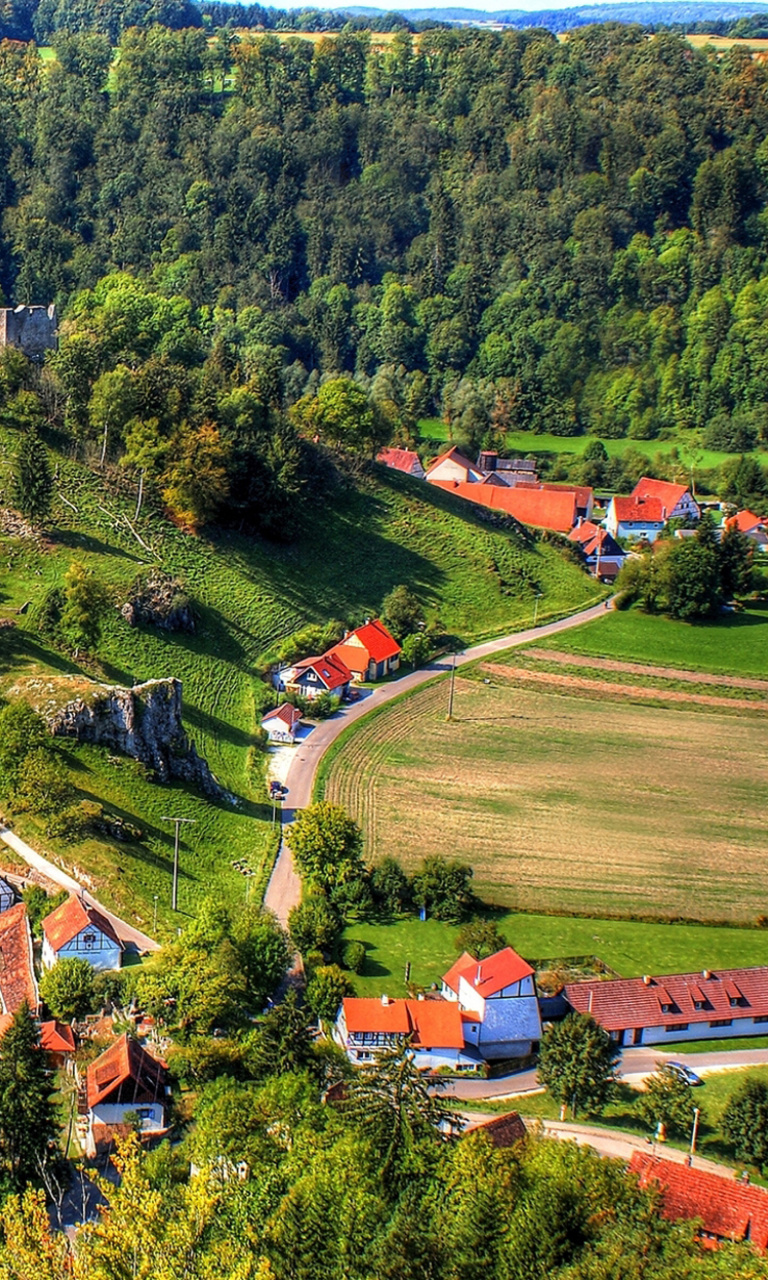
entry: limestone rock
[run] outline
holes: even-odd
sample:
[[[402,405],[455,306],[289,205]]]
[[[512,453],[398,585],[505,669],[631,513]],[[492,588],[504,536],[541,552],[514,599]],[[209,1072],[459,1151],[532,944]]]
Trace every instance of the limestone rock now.
[[[153,771],[159,782],[177,779],[193,784],[212,799],[221,799],[224,793],[205,760],[197,754],[194,744],[189,741],[182,723],[182,685],[176,678],[149,681],[131,688],[94,684],[75,699],[44,714],[53,736],[69,737],[120,752],[140,761]]]
[[[192,606],[180,581],[157,569],[137,579],[132,588],[130,597],[120,610],[122,616],[130,626],[149,624],[167,631],[195,633],[195,621]]]

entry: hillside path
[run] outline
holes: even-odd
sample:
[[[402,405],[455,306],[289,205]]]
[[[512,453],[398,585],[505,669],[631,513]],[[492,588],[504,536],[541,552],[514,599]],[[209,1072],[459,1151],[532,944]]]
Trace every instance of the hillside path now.
[[[6,827],[0,824],[0,839],[29,865],[69,892],[81,897],[87,904],[92,906],[109,920],[123,945],[130,949],[135,948],[140,951],[156,951],[160,949],[159,944],[150,937],[113,914],[87,891],[74,879],[54,863],[45,858]]]
[[[322,757],[329,747],[348,726],[400,695],[412,691],[437,676],[450,674],[452,658],[444,657],[423,668],[411,672],[378,687],[355,703],[346,706],[331,718],[321,723],[296,748],[296,754],[287,772],[288,805],[283,812],[284,823],[290,823],[298,809],[308,806],[311,802],[315,776]],[[455,663],[457,669],[475,660],[485,658],[603,617],[610,602],[601,602],[569,617],[477,644],[456,655]],[[301,900],[301,880],[295,871],[287,836],[284,829],[278,856],[265,895],[264,904],[284,925],[292,907]]]

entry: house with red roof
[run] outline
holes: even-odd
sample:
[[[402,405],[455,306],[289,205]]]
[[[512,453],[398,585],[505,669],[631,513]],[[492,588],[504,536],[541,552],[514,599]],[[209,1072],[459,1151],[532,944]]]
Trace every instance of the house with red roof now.
[[[725,519],[723,523],[723,530],[734,528],[755,542],[758,547],[768,548],[768,519],[757,515],[746,508]]]
[[[38,1012],[39,996],[33,966],[33,945],[26,905],[20,903],[0,914],[0,1037],[4,1034],[11,1023],[13,1016],[26,1001],[33,1016]]]
[[[687,485],[642,477],[636,484],[631,496],[642,501],[656,500],[661,503],[665,520],[680,518],[699,520],[701,511]]]
[[[409,449],[391,447],[393,448],[383,448],[377,455],[377,462],[419,479],[423,479],[426,474],[418,455]]]
[[[401,648],[381,619],[375,619],[352,631],[345,633],[343,640],[329,650],[329,654],[338,657],[351,672],[353,679],[359,682],[381,679],[397,670],[400,660]]]
[[[56,1020],[50,1020],[40,1024],[40,1043],[42,1048],[48,1056],[55,1067],[65,1067],[72,1063],[76,1050],[76,1043],[72,1027]]]
[[[466,1049],[462,1016],[458,1006],[439,998],[394,999],[384,995],[379,998],[344,998],[333,1031],[333,1037],[354,1064],[370,1063],[383,1050],[396,1048],[407,1041],[419,1068],[434,1070],[444,1066],[456,1069],[477,1069],[482,1061],[477,1053]]]
[[[606,529],[588,519],[579,523],[568,536],[569,540],[577,544],[580,548],[589,572],[599,580],[605,582],[614,582],[627,558],[627,554]]]
[[[605,527],[614,539],[620,538],[632,541],[644,540],[650,543],[656,540],[664,530],[668,517],[668,508],[660,499],[651,497],[646,499],[635,495],[627,497],[623,496],[614,496],[610,501],[604,523]]]
[[[486,1120],[469,1123],[463,1131],[465,1135],[477,1132],[484,1133],[489,1139],[495,1149],[507,1149],[526,1139],[527,1131],[525,1124],[518,1112],[512,1111]]]
[[[344,698],[348,692],[353,675],[341,658],[329,651],[323,655],[307,658],[291,666],[281,668],[276,674],[275,680],[278,689],[298,694],[311,701],[325,693]]]
[[[42,924],[43,933],[42,962],[44,969],[52,968],[61,958],[75,957],[87,960],[96,971],[119,969],[121,965],[123,946],[110,920],[81,897],[71,897],[43,919]]]
[[[629,1171],[637,1176],[641,1188],[655,1187],[659,1189],[661,1214],[668,1220],[700,1220],[698,1234],[703,1243],[714,1247],[723,1242],[747,1242],[762,1255],[768,1251],[768,1191],[738,1180],[635,1150],[629,1164]]]
[[[93,1156],[110,1145],[114,1139],[127,1133],[135,1116],[142,1137],[155,1138],[167,1133],[166,1114],[170,1092],[166,1065],[153,1056],[134,1039],[125,1034],[88,1066],[86,1074],[87,1128],[85,1139],[86,1155]]]
[[[541,1020],[532,967],[510,947],[505,947],[486,959],[478,960],[465,951],[442,978],[441,994],[446,1001],[457,1004],[462,1014],[466,1044],[476,1049],[484,1060],[524,1057],[531,1053],[541,1037]]]
[[[482,482],[484,478],[484,472],[474,464],[456,447],[451,447],[434,461],[427,470],[425,477],[429,483],[443,482],[476,484]]]
[[[290,703],[286,702],[266,713],[261,719],[261,726],[267,734],[270,742],[285,743],[293,744],[302,718],[300,711]]]
[[[572,1010],[589,1015],[607,1031],[618,1045],[669,1044],[684,1040],[764,1035],[768,1024],[768,965],[748,968],[680,974],[600,981],[591,980],[568,984],[564,988],[565,999]]]

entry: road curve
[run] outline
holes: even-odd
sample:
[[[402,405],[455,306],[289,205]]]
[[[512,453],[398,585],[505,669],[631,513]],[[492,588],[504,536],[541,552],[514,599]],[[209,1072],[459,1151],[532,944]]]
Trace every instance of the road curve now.
[[[99,902],[74,879],[54,863],[45,858],[5,826],[0,823],[0,840],[31,866],[70,893],[80,896],[87,904],[92,906],[109,920],[123,945],[141,951],[159,951],[159,944],[150,937],[113,914]]]
[[[444,658],[382,685],[356,703],[347,705],[332,718],[320,723],[298,747],[287,774],[288,804],[283,815],[284,823],[290,823],[296,811],[310,804],[317,770],[322,757],[329,747],[347,727],[402,694],[412,691],[437,676],[449,674],[453,659]],[[584,624],[605,616],[607,601],[565,618],[507,635],[469,647],[456,657],[456,669],[469,663]],[[294,868],[288,840],[284,837],[264,898],[264,904],[284,925],[291,908],[300,901],[301,882]]]

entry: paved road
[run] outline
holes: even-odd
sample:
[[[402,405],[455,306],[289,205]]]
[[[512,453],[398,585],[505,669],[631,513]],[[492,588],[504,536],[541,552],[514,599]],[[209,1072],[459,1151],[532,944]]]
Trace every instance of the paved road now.
[[[141,951],[156,951],[160,949],[157,942],[141,931],[116,916],[100,903],[74,879],[55,864],[38,853],[30,846],[7,828],[0,824],[0,839],[29,865],[69,892],[82,897],[85,902],[100,911],[111,923],[124,946]]]
[[[628,1048],[622,1053],[618,1075],[628,1084],[637,1085],[647,1076],[654,1073],[659,1062],[667,1060],[684,1061],[698,1074],[702,1076],[748,1067],[768,1064],[768,1049],[751,1049],[746,1047],[731,1051],[715,1050],[687,1055],[652,1047]],[[444,1091],[444,1096],[467,1101],[486,1099],[517,1098],[515,1106],[524,1114],[524,1095],[541,1089],[536,1068],[489,1080],[470,1079],[449,1081]]]
[[[289,802],[283,814],[284,821],[289,824],[296,811],[311,804],[314,781],[321,758],[333,741],[350,725],[401,694],[415,689],[437,676],[449,674],[452,664],[451,658],[445,658],[393,680],[362,697],[359,702],[349,705],[330,719],[320,723],[298,747],[286,779]],[[472,646],[456,657],[456,667],[547,637],[605,616],[606,604],[600,603],[569,617]],[[294,869],[289,845],[284,837],[263,902],[284,923],[292,906],[300,900],[301,882]]]

